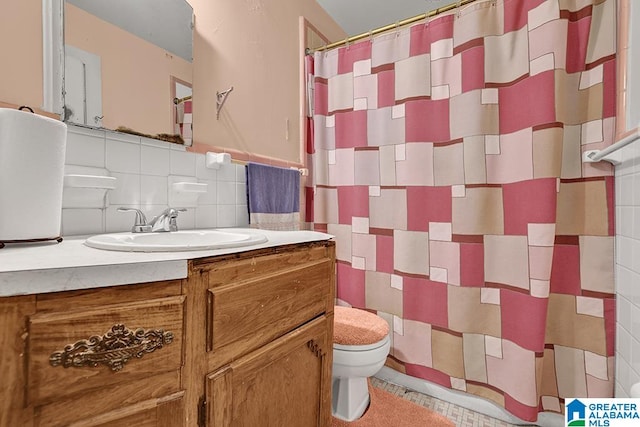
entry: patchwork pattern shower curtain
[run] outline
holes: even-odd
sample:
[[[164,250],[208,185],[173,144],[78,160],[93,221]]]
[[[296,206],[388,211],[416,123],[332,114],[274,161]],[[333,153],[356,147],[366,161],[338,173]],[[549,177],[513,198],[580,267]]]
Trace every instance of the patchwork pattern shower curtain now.
[[[174,132],[182,137],[185,145],[190,147],[192,144],[192,100],[187,100],[175,105],[175,116],[176,122],[174,125]]]
[[[613,144],[615,123],[616,9],[615,0],[499,0],[475,2],[446,16],[314,56],[313,158],[315,179],[314,227],[337,236],[338,302],[377,312],[393,326],[392,365],[407,374],[492,400],[524,420],[535,421],[540,411],[562,412],[563,400],[570,397],[609,397],[613,396],[615,307],[613,270],[614,214],[612,168],[607,164],[582,164],[581,152]]]

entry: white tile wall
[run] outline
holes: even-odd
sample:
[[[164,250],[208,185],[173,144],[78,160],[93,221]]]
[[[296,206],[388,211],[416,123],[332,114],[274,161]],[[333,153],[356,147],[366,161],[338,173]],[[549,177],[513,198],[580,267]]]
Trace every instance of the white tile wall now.
[[[616,167],[616,272],[617,310],[616,339],[616,384],[615,389],[616,397],[629,397],[629,391],[632,384],[640,381],[640,140],[622,149],[623,163]]]
[[[126,134],[69,126],[66,157],[66,165],[106,168],[109,175],[118,178],[116,190],[107,191],[105,208],[64,208],[62,214],[62,236],[85,235],[109,232],[129,231],[134,221],[134,214],[118,212],[116,208],[123,206],[141,209],[149,219],[168,207],[171,200],[181,200],[171,193],[170,176],[180,176],[186,181],[208,184],[206,193],[200,194],[195,203],[178,217],[178,226],[182,229],[248,226],[246,194],[245,166],[233,164],[223,166],[218,170],[206,169],[203,154],[188,152],[183,146]]]

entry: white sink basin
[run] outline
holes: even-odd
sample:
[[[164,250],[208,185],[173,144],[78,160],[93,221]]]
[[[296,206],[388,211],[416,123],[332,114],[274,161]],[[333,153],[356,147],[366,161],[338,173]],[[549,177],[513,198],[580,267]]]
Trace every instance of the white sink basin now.
[[[135,233],[114,233],[93,236],[85,240],[85,245],[93,248],[118,251],[149,252],[169,252],[203,250],[208,250],[246,246],[267,242],[266,236],[260,232],[247,230],[237,231],[231,230],[187,230],[172,232]]]

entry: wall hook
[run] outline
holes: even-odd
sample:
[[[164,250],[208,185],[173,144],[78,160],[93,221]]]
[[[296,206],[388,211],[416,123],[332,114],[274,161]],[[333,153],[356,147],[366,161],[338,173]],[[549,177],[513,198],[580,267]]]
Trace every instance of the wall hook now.
[[[219,118],[220,112],[230,92],[234,89],[232,85],[230,88],[224,91],[220,92],[216,92],[217,99],[216,103],[217,113],[216,115],[216,119],[219,120]]]

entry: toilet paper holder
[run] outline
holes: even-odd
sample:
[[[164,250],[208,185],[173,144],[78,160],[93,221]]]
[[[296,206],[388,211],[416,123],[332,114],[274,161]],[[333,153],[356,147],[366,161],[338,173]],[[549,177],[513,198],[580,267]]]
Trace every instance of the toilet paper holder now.
[[[59,243],[63,241],[63,237],[59,236],[58,237],[46,238],[23,239],[17,240],[4,240],[0,241],[0,249],[4,248],[5,244],[12,243],[35,243],[51,241],[55,241]]]

